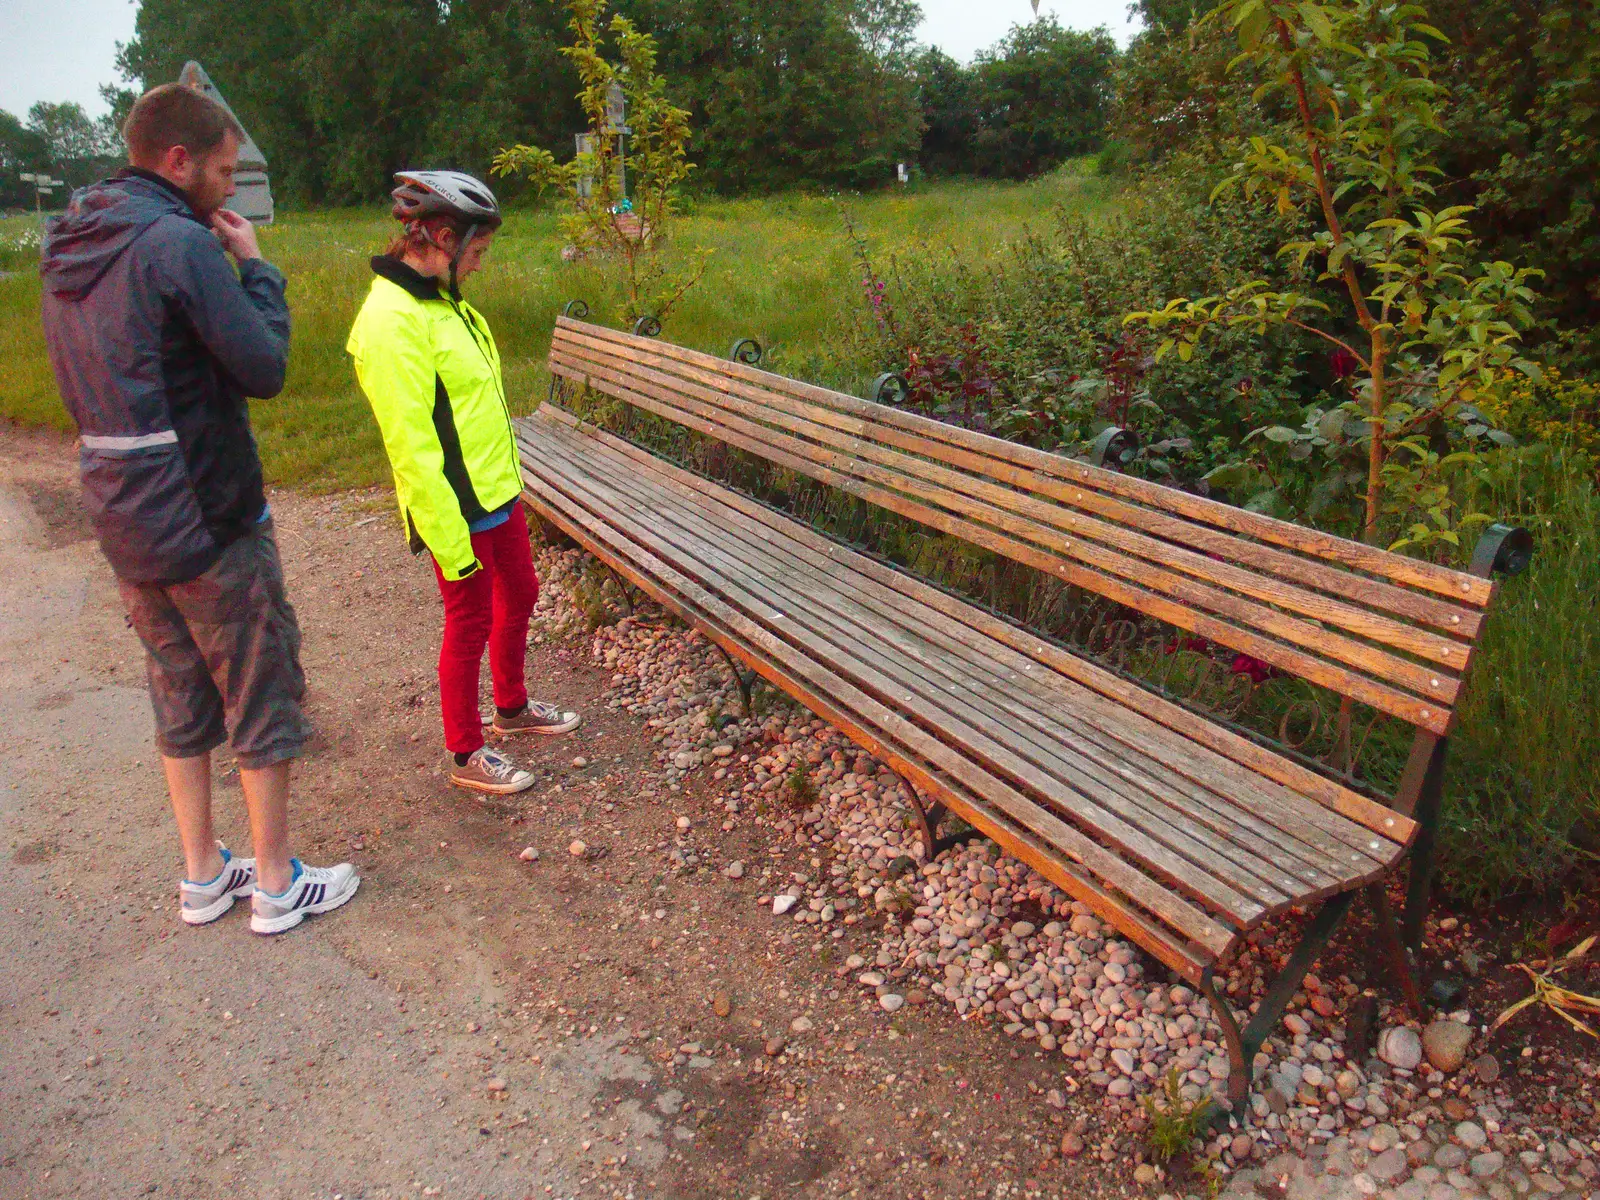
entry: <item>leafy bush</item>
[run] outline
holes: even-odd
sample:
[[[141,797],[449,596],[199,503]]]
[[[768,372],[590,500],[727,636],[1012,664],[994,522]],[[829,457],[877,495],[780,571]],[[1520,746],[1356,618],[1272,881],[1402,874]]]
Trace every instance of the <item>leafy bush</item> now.
[[[1600,388],[1587,379],[1568,377],[1555,368],[1548,368],[1540,380],[1520,378],[1500,397],[1483,405],[1485,414],[1500,427],[1520,440],[1568,446],[1600,461]]]
[[[1062,209],[1045,215],[1046,228],[1023,231],[1007,255],[981,268],[950,251],[926,245],[878,263],[865,240],[855,239],[866,304],[843,353],[908,377],[911,408],[1045,449],[1074,451],[1114,420],[1137,431],[1146,445],[1163,445],[1163,455],[1142,465],[1145,473],[1193,479],[1218,464],[1257,422],[1297,419],[1327,356],[1296,331],[1278,331],[1265,340],[1230,332],[1212,362],[1152,361],[1153,342],[1122,329],[1124,308],[1182,288],[1222,288],[1255,272],[1282,272],[1272,252],[1276,240],[1294,228],[1290,222],[1261,216],[1242,202],[1206,203],[1203,181],[1176,173],[1149,176],[1126,194],[1122,213],[1103,222],[1083,222]]]

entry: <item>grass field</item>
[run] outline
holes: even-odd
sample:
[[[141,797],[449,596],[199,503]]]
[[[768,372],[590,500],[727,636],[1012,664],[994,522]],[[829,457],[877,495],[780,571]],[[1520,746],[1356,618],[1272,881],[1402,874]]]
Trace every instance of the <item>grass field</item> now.
[[[664,335],[674,341],[721,354],[742,335],[759,340],[773,369],[841,387],[859,388],[871,376],[873,365],[841,363],[828,347],[833,334],[861,299],[840,212],[841,202],[877,254],[928,255],[952,247],[975,259],[998,252],[1030,223],[1043,224],[1056,204],[1088,216],[1111,207],[1112,185],[1076,164],[1027,184],[945,183],[834,200],[802,195],[696,202],[674,233],[674,254],[705,246],[714,252],[705,278],[668,320]],[[288,385],[279,397],[251,405],[269,479],[281,484],[316,489],[372,484],[388,478],[381,444],[342,347],[369,284],[368,256],[380,249],[395,226],[377,206],[370,210],[293,213],[261,232],[263,253],[287,273],[294,329]],[[490,263],[465,289],[491,322],[505,359],[508,391],[520,412],[533,410],[547,383],[542,364],[554,315],[565,301],[578,296],[593,301],[607,292],[599,264],[561,262],[556,213],[545,210],[511,214],[496,243]],[[39,284],[29,248],[4,250],[34,229],[32,218],[0,219],[0,279],[0,414],[27,424],[72,428],[57,396],[39,325]]]

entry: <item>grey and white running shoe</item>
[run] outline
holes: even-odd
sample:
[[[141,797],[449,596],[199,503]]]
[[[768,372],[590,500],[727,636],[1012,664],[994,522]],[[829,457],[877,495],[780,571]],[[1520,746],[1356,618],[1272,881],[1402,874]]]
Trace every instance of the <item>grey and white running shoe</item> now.
[[[231,909],[236,899],[250,896],[256,888],[256,871],[254,859],[236,859],[219,841],[218,848],[224,864],[221,872],[209,882],[198,883],[184,879],[179,886],[180,912],[184,922],[196,926],[215,921]]]
[[[473,753],[465,765],[457,765],[453,755],[446,754],[446,767],[449,780],[453,785],[470,790],[495,794],[509,794],[523,791],[533,786],[535,779],[532,774],[520,768],[491,748],[484,746]]]
[[[522,713],[511,717],[503,717],[497,713],[490,727],[500,735],[525,733],[556,734],[570,732],[581,724],[582,718],[577,712],[562,710],[558,706],[535,701],[526,705]]]
[[[283,894],[270,894],[257,886],[253,898],[252,931],[259,934],[278,934],[296,926],[307,916],[326,912],[342,906],[355,894],[361,880],[352,864],[341,863],[331,868],[309,867],[296,858],[291,860],[292,882]]]

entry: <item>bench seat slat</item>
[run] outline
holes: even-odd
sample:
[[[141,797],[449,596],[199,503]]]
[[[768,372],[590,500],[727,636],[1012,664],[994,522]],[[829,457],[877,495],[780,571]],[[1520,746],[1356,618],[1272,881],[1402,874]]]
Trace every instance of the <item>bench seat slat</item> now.
[[[1159,958],[1192,979],[1233,946],[1238,932],[1206,915],[1089,838],[1013,790],[988,777],[949,749],[819,664],[787,653],[781,643],[689,578],[623,537],[599,514],[536,482],[523,494],[537,509],[644,589],[666,607],[707,630],[775,684],[801,697],[810,708],[844,728],[859,744],[876,753],[1003,845],[1014,846],[1023,858],[1070,893],[1094,905]],[[1153,932],[1149,920],[1129,911],[1117,892],[1178,933],[1176,940]],[[1058,854],[1066,854],[1092,872],[1091,880],[1062,867]],[[1008,827],[1022,826],[1029,837],[1020,843]],[[1040,845],[1059,848],[1056,856],[1040,852]],[[983,799],[977,802],[973,788],[982,789]]]
[[[692,535],[702,554],[720,558],[716,543],[726,539],[730,553],[759,572],[758,585],[775,595],[787,595],[785,611],[804,608],[815,623],[833,622],[847,638],[860,632],[847,623],[869,621],[868,631],[918,665],[936,686],[980,696],[1018,720],[1017,734],[1051,760],[1062,730],[1073,736],[1075,764],[1112,789],[1137,788],[1162,807],[1154,812],[1156,837],[1174,819],[1208,827],[1221,839],[1238,841],[1253,861],[1245,867],[1263,877],[1263,861],[1298,876],[1276,882],[1303,895],[1340,884],[1343,878],[1326,874],[1323,865],[1330,861],[1381,872],[1388,864],[1366,832],[1344,821],[1345,839],[1324,835],[1322,825],[1334,823],[1319,806],[1300,800],[1297,820],[1282,821],[1289,834],[1259,818],[1250,809],[1177,773],[1152,767],[1149,752],[1115,740],[1077,715],[1087,697],[1080,687],[1050,689],[1043,675],[1019,675],[1020,655],[989,642],[987,659],[964,647],[962,628],[921,607],[901,603],[898,609],[875,602],[876,585],[861,577],[839,579],[830,571],[836,564],[814,560],[803,543],[785,537],[780,558],[775,539],[746,536],[761,526],[726,505],[704,518],[692,507],[676,505],[655,480],[645,483],[635,469],[618,462],[608,471],[600,456],[582,455],[583,468],[604,475],[612,485],[659,509],[663,527]],[[1280,817],[1286,804],[1266,801],[1260,784],[1235,770],[1223,787],[1243,800],[1253,798],[1266,811]],[[802,589],[784,577],[799,568],[807,573]],[[928,623],[937,627],[938,641],[925,636]],[[827,601],[827,607],[811,607],[811,596]],[[552,428],[544,444],[560,441]],[[1190,744],[1189,759],[1203,757]],[[667,490],[683,487],[663,478]],[[1148,814],[1140,826],[1151,832]]]
[[[609,381],[605,390],[618,392],[629,402],[812,477],[898,513],[1040,569],[1160,619],[1246,653],[1442,735],[1452,727],[1452,713],[1443,703],[1420,699],[1291,646],[1201,612],[1137,584],[1092,570],[967,520],[861,480],[677,408],[644,391]],[[1170,590],[1181,598],[1195,589],[1177,583]],[[597,371],[574,372],[574,377],[592,381]],[[572,369],[553,363],[551,369],[559,373]]]
[[[995,777],[1060,807],[1173,884],[1187,890],[1238,924],[1253,924],[1294,902],[1290,894],[1280,892],[1181,827],[1172,827],[1163,841],[1138,824],[1138,815],[1124,796],[1069,767],[1070,781],[1055,778],[1030,761],[981,714],[960,715],[944,707],[949,700],[887,672],[859,648],[825,636],[810,613],[804,624],[753,580],[717,572],[673,539],[665,514],[646,509],[633,511],[632,502],[591,475],[547,476],[545,480],[596,511],[604,511],[612,526],[716,595],[734,604],[746,617],[788,643],[788,654],[802,653],[844,677],[891,710],[903,709],[898,715],[917,724]]]
[[[709,543],[728,537],[742,559],[766,566],[769,578],[797,565],[807,572],[807,586],[837,602],[845,596],[876,624],[882,635],[920,662],[930,657],[973,690],[989,689],[1029,707],[1011,709],[1041,732],[1063,729],[1096,754],[1101,765],[1127,767],[1148,776],[1148,763],[1157,763],[1165,781],[1201,805],[1227,805],[1226,820],[1257,830],[1277,848],[1314,869],[1324,860],[1386,866],[1400,847],[1390,838],[1377,839],[1363,827],[1270,780],[1222,762],[1174,732],[1052,672],[1033,672],[1034,662],[1019,651],[861,573],[856,564],[841,563],[833,556],[840,548],[812,532],[624,442],[605,437],[606,446],[636,465],[620,480],[625,487],[636,469],[655,475],[666,490],[692,498],[703,497],[716,504],[715,526],[700,523],[696,513],[675,507],[673,520],[694,524]],[[552,424],[543,433],[545,440],[559,440],[563,433]]]
[[[872,416],[896,427],[946,444],[985,454],[1202,523],[1383,578],[1481,609],[1491,604],[1496,588],[1490,581],[1293,524],[1112,472],[1065,460],[1055,455],[913,414],[881,406],[670,343],[653,342],[564,317],[557,320],[559,329],[612,341],[621,355],[640,348],[668,353],[686,363],[723,370],[733,378],[854,413]]]
[[[879,463],[892,463],[903,455],[915,455],[931,480],[1003,503],[1018,503],[1019,510],[1067,529],[1094,530],[1093,536],[1115,537],[1118,527],[1153,535],[1164,548],[1194,547],[1181,561],[1262,599],[1297,607],[1302,612],[1458,669],[1465,663],[1464,646],[1453,639],[1475,637],[1483,615],[1475,610],[1441,602],[1378,580],[1367,579],[1251,541],[1062,482],[1055,478],[894,429],[881,421],[844,413],[770,389],[744,384],[726,374],[639,349],[625,360],[651,369],[656,382],[673,375],[698,399],[742,411]],[[555,351],[560,358],[616,365],[614,344],[570,333],[558,337]],[[973,474],[1007,487],[999,493],[974,486]],[[1439,630],[1434,635],[1395,619],[1401,615]],[[929,458],[962,470],[938,468]]]

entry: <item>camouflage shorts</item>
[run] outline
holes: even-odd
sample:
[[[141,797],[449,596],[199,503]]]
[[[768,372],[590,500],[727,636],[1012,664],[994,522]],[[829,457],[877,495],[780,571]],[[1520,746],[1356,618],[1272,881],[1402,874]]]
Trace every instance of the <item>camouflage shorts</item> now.
[[[241,767],[255,770],[299,755],[310,731],[301,708],[305,687],[299,660],[301,635],[288,595],[270,519],[230,545],[213,566],[194,580],[173,584],[141,584],[118,580],[129,621],[146,649],[150,694],[157,727],[156,743],[164,757],[197,757],[229,740]]]

